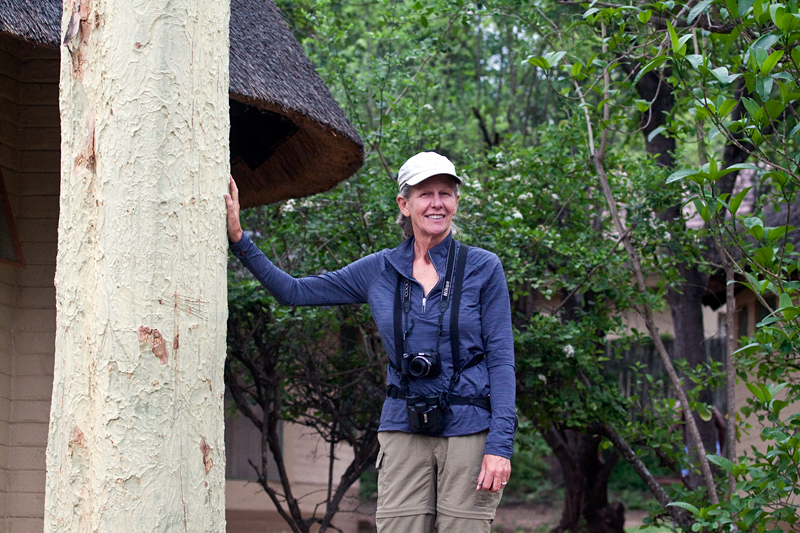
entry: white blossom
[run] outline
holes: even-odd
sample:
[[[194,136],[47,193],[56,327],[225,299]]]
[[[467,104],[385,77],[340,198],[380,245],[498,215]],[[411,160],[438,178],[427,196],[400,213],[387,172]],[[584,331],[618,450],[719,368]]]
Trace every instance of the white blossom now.
[[[512,213],[512,217],[516,219],[523,219],[523,216],[518,209],[513,209]]]
[[[281,206],[280,211],[283,213],[290,213],[295,211],[295,203],[296,203],[295,199],[289,199]]]
[[[575,354],[574,347],[571,345],[567,345],[563,348],[567,358],[575,357],[574,356],[574,352]]]

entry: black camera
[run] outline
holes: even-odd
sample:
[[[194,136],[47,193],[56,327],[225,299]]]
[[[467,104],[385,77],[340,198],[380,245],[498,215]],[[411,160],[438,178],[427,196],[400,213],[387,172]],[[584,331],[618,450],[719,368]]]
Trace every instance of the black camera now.
[[[445,424],[445,410],[441,403],[439,394],[435,394],[423,395],[410,393],[406,395],[407,411],[409,426],[412,432],[430,436],[436,436],[443,432]]]
[[[401,374],[407,376],[409,375],[416,378],[425,377],[435,377],[439,375],[441,371],[441,363],[439,353],[435,351],[423,351],[425,352],[403,353],[401,360]]]

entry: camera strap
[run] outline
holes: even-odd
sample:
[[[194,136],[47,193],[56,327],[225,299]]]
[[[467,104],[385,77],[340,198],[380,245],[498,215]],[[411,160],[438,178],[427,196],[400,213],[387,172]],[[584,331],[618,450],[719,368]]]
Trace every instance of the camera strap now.
[[[409,315],[411,305],[412,285],[409,279],[399,275],[398,280],[398,286],[394,311],[395,349],[395,362],[394,367],[401,375],[401,386],[404,391],[408,391],[408,377],[403,375],[400,371],[402,354],[407,350],[407,336],[411,329],[408,325]],[[439,304],[439,333],[437,337],[437,343],[436,350],[439,351],[440,343],[443,332],[443,322],[444,314],[450,302],[450,298],[453,292],[454,286],[453,274],[460,243],[451,238],[448,250],[442,294]],[[461,256],[466,258],[466,252]],[[461,273],[463,278],[463,267]]]
[[[445,272],[444,284],[439,305],[439,333],[437,337],[437,351],[439,350],[441,338],[443,334],[443,321],[445,313],[452,300],[453,308],[450,315],[450,341],[454,370],[447,391],[442,394],[445,405],[475,405],[491,411],[489,397],[465,397],[451,396],[463,371],[480,363],[484,357],[483,353],[477,354],[464,364],[460,366],[459,329],[459,314],[463,280],[469,247],[451,239]],[[411,302],[411,281],[399,275],[394,308],[395,356],[394,369],[400,373],[402,355],[407,349],[406,337],[410,330],[407,326]],[[401,374],[401,388],[389,385],[388,396],[394,398],[405,398],[408,387],[408,377]]]

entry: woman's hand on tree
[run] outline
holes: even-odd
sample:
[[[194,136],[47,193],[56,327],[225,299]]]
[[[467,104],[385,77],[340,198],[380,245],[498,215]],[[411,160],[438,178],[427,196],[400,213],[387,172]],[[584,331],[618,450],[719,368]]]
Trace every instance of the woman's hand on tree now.
[[[232,176],[229,176],[229,194],[225,194],[225,199],[227,211],[227,217],[226,221],[228,238],[231,244],[236,244],[241,240],[243,232],[240,223],[240,209],[238,189]]]

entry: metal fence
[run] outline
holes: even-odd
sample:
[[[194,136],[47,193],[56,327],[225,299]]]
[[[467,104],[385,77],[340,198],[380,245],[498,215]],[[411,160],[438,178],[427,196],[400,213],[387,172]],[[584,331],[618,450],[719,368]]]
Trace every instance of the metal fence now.
[[[611,341],[606,348],[606,354],[609,359],[606,365],[607,376],[611,378],[618,376],[620,389],[626,397],[637,396],[645,400],[650,398],[651,393],[658,397],[675,397],[673,390],[662,361],[652,342],[623,347],[620,341]],[[706,360],[721,363],[723,369],[726,362],[726,343],[724,338],[712,337],[704,341],[700,348],[705,351]],[[713,405],[723,413],[727,413],[727,398],[724,385],[711,389]],[[664,339],[664,345],[672,358],[674,352],[674,339]],[[643,379],[644,374],[652,375],[652,380]],[[633,368],[638,364],[638,370]]]

